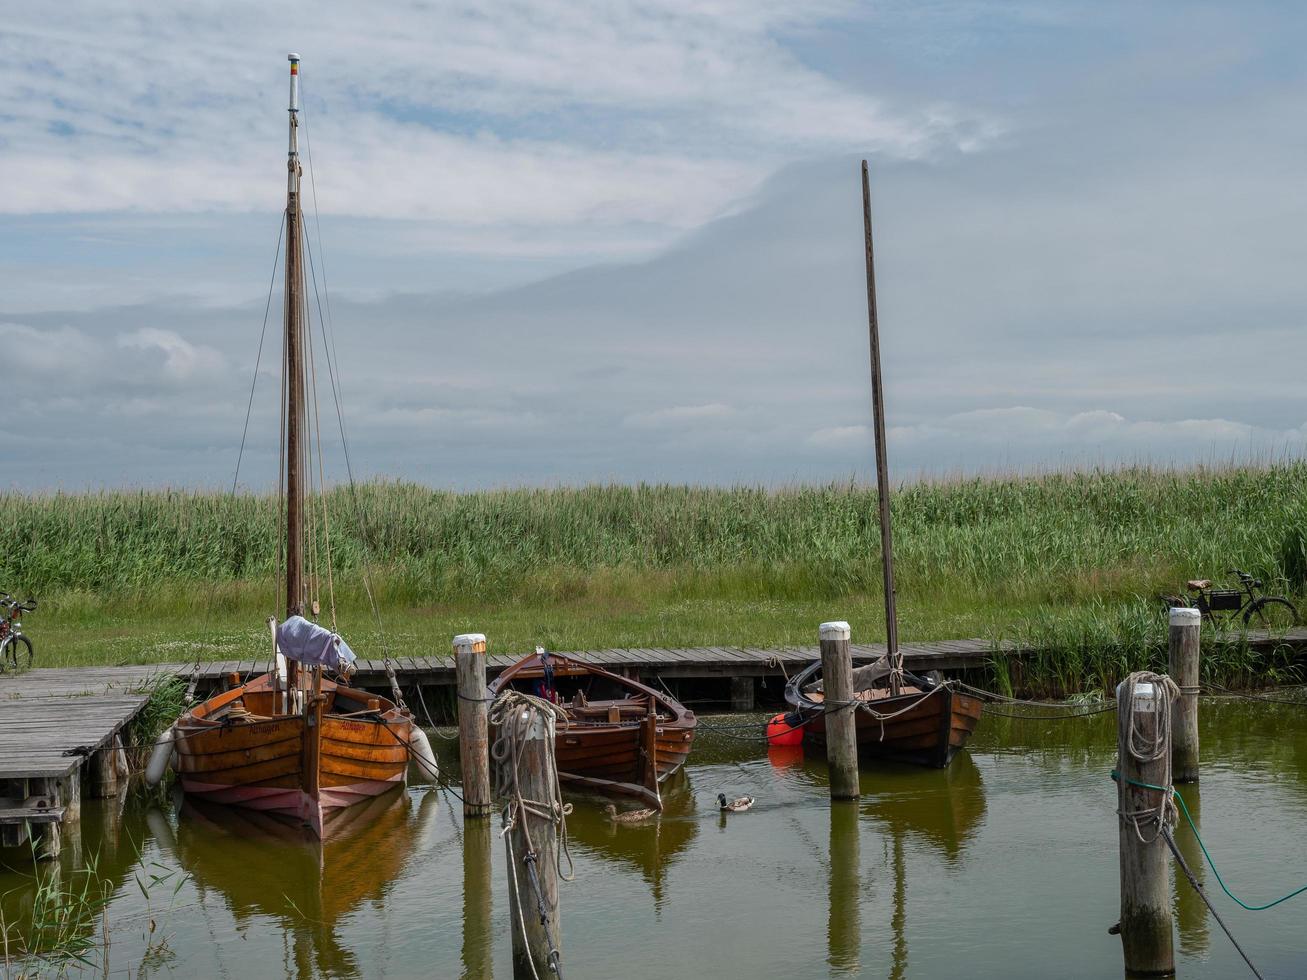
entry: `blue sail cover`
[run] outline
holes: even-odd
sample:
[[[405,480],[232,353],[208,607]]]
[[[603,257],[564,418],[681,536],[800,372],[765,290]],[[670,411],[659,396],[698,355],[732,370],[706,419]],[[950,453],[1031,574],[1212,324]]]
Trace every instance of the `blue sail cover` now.
[[[355,662],[355,655],[342,638],[337,634],[300,616],[292,616],[278,626],[276,632],[279,651],[286,657],[302,663],[320,665],[336,671],[343,671]]]

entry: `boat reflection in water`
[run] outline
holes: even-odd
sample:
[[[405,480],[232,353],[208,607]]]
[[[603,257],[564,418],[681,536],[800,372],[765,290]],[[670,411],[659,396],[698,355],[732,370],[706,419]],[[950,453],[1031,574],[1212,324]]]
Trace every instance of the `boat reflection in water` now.
[[[294,977],[361,976],[366,972],[355,956],[335,935],[341,920],[365,902],[384,903],[390,888],[414,853],[419,836],[437,808],[437,794],[430,791],[417,798],[401,787],[366,802],[332,812],[326,822],[322,841],[296,821],[268,813],[207,803],[187,797],[180,808],[175,835],[165,815],[156,809],[148,815],[149,828],[159,842],[192,877],[202,897],[209,889],[220,893],[240,928],[261,915],[277,919],[288,940],[280,972]]]
[[[688,774],[683,769],[668,778],[662,790],[664,809],[657,817],[640,824],[619,825],[609,819],[603,809],[607,801],[600,797],[572,797],[576,805],[567,823],[569,839],[583,850],[589,850],[605,860],[628,866],[639,872],[649,885],[656,909],[661,909],[667,897],[665,889],[668,871],[677,856],[691,847],[698,834],[700,821]]]

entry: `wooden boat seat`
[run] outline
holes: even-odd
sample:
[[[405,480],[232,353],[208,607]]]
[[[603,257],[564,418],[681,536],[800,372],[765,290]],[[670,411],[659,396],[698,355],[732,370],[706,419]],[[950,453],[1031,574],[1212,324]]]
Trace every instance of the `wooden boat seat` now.
[[[581,720],[605,720],[615,723],[625,720],[638,720],[644,718],[648,712],[648,707],[644,705],[626,702],[595,705],[588,705],[583,707],[569,706],[568,713]]]
[[[887,698],[891,696],[889,689],[877,687],[872,689],[855,692],[853,696],[854,700],[870,702]],[[805,692],[805,696],[814,703],[824,703],[824,692],[818,691]],[[900,690],[900,695],[921,693],[920,689],[913,685],[904,685]]]

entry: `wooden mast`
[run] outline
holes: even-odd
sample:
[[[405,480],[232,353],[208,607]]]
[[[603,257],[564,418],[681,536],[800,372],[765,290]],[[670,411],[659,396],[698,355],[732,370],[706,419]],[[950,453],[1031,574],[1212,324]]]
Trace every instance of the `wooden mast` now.
[[[875,457],[882,550],[884,598],[886,622],[887,654],[891,668],[890,681],[892,694],[897,695],[901,684],[903,663],[898,643],[893,566],[892,536],[890,518],[890,494],[887,467],[886,441],[875,278],[868,164],[864,159],[861,164],[869,325],[873,420],[875,440]]]
[[[303,314],[301,240],[301,216],[299,194],[300,168],[297,145],[298,111],[298,54],[288,55],[290,64],[289,148],[288,155],[288,186],[286,210],[285,310],[286,436],[287,539],[286,544],[286,617],[303,614],[303,567],[302,516],[303,494],[301,466],[303,451],[305,410],[303,333],[302,326]]]
[[[306,427],[304,326],[302,244],[302,216],[300,200],[300,167],[297,142],[298,116],[298,54],[288,54],[290,65],[288,172],[286,219],[285,345],[287,378],[286,433],[287,540],[286,545],[287,577],[286,618],[304,613],[303,550],[304,463],[308,446]],[[316,666],[307,678],[293,661],[287,662],[292,687],[303,691],[304,728],[302,741],[301,786],[304,798],[302,817],[321,835],[320,783],[321,739],[324,697],[321,692],[322,666]]]

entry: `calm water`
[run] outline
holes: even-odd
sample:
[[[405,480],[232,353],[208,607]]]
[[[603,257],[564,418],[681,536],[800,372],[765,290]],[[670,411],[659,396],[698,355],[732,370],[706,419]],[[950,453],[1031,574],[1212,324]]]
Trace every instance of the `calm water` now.
[[[828,805],[823,761],[701,732],[685,775],[667,795],[667,812],[656,825],[613,828],[595,800],[578,799],[569,824],[577,881],[562,886],[565,975],[572,980],[618,976],[755,977],[1121,976],[1120,943],[1106,931],[1117,919],[1116,793],[1108,775],[1114,760],[1115,718],[1109,715],[1063,723],[986,718],[970,747],[946,772],[884,768],[864,772],[860,804]],[[66,882],[91,853],[112,885],[110,975],[218,977],[507,977],[510,960],[503,847],[488,827],[464,828],[456,800],[416,786],[380,801],[324,846],[230,812],[128,803],[124,809],[87,803],[79,842],[67,842],[60,868]],[[1202,790],[1184,790],[1227,881],[1249,901],[1264,901],[1307,882],[1307,714],[1295,707],[1204,702]],[[1307,973],[1306,896],[1264,913],[1245,913],[1218,892],[1219,908],[1268,977]],[[1180,975],[1219,978],[1247,975],[1228,942],[1182,882],[1176,899]],[[20,852],[0,851],[0,911],[21,930],[31,905],[30,867]],[[754,810],[721,818],[716,793],[755,795]],[[451,742],[432,739],[450,774],[458,767]],[[135,878],[159,877],[147,901]]]

